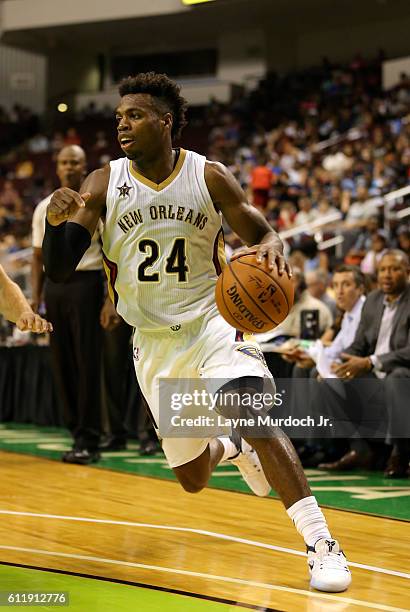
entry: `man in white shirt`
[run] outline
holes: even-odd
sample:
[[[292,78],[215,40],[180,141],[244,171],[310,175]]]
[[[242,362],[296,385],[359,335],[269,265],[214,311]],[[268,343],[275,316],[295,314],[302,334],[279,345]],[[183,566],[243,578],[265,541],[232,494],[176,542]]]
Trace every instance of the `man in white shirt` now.
[[[54,283],[48,279],[44,282],[42,251],[47,206],[51,198],[52,193],[38,204],[34,212],[32,226],[33,259],[32,267],[33,308],[36,313],[41,305],[43,293],[48,317],[54,326],[54,332],[50,338],[53,372],[59,398],[62,403],[64,420],[73,437],[73,448],[62,455],[62,460],[71,463],[88,464],[99,460],[98,446],[101,430],[101,396],[100,392],[101,366],[102,332],[99,319],[103,301],[104,285],[102,270],[102,254],[98,232],[94,234],[91,244],[74,272],[67,282],[60,284]],[[81,147],[74,145],[62,148],[57,158],[57,173],[61,186],[78,190],[86,174],[86,155]]]
[[[318,219],[320,215],[319,211],[315,208],[313,208],[312,202],[309,197],[304,196],[299,198],[298,205],[299,211],[296,215],[295,220],[295,226],[303,225],[314,221]]]
[[[357,200],[350,205],[346,216],[345,225],[346,229],[359,229],[366,226],[369,218],[378,215],[379,209],[382,202],[382,198],[373,198],[369,199],[368,191],[367,187],[363,185],[359,185],[357,189]]]
[[[352,344],[359,324],[362,308],[365,301],[364,293],[365,289],[365,282],[363,274],[358,267],[347,265],[342,265],[335,270],[332,282],[337,308],[344,312],[340,329],[330,346],[325,347],[324,352],[329,363],[340,360],[342,352]],[[295,351],[295,362],[298,367],[305,368],[312,368],[315,364],[314,355]]]

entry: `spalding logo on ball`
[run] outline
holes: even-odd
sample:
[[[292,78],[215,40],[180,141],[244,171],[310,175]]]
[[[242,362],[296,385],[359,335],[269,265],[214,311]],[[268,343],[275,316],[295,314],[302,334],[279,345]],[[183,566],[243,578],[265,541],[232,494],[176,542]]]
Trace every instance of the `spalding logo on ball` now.
[[[285,271],[281,276],[275,271],[269,270],[267,257],[258,265],[255,254],[249,254],[240,257],[228,265],[218,278],[215,290],[215,297],[217,306],[222,316],[230,325],[242,331],[260,333],[272,330],[286,318],[293,305],[294,297],[294,286]]]

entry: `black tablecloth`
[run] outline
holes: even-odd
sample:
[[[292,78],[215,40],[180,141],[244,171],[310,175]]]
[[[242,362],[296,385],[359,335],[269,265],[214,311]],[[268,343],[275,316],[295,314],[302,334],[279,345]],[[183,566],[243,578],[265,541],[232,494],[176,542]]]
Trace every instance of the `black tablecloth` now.
[[[63,426],[62,410],[55,392],[50,363],[50,352],[48,347],[27,345],[22,347],[0,347],[0,422],[8,421],[53,426]]]
[[[0,347],[0,422],[10,421],[24,423],[30,423],[46,426],[63,426],[62,409],[55,391],[50,362],[50,351],[48,346],[42,346],[27,345],[20,347]],[[126,375],[128,393],[125,422],[130,432],[135,431],[140,400],[136,384],[131,356],[127,369]],[[286,377],[290,375],[289,370],[290,366],[277,355],[272,353],[265,354],[269,367],[276,377]]]
[[[63,426],[62,407],[55,390],[50,361],[51,356],[49,347],[45,346],[26,345],[21,347],[0,347],[0,422],[30,423],[45,426]],[[124,375],[128,392],[123,414],[126,426],[131,435],[135,434],[137,427],[138,412],[141,404],[140,394],[136,381],[130,347],[130,355]]]

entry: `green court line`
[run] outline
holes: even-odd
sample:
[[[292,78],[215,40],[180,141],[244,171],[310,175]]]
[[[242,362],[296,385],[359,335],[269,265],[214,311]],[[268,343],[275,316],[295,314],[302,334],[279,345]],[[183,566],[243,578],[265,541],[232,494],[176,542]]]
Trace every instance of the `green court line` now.
[[[389,480],[384,478],[382,472],[366,472],[356,471],[334,474],[319,470],[306,470],[310,485],[320,504],[324,506],[410,521],[410,479]],[[60,428],[38,427],[32,425],[10,424],[1,424],[0,429],[0,449],[10,451],[35,455],[60,461],[62,452],[70,448],[71,442],[66,430]],[[159,454],[154,457],[141,457],[138,453],[138,444],[130,441],[127,452],[104,453],[100,462],[94,466],[101,469],[107,469],[175,481],[173,473],[168,466],[163,455]],[[213,488],[251,493],[234,466],[225,464],[216,468],[209,485]]]
[[[129,612],[133,611],[148,612],[220,612],[249,611],[249,608],[227,603],[159,590],[105,580],[101,580],[48,571],[29,569],[16,566],[0,565],[0,588],[1,592],[52,593],[68,593],[69,599],[69,605],[37,605],[13,606],[19,609],[26,609],[56,612],[60,610],[70,612]]]

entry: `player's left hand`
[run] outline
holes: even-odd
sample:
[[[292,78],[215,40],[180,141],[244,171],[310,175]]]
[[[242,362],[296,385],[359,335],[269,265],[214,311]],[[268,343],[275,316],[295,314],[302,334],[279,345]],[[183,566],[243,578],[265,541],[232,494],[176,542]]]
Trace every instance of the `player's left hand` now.
[[[233,261],[239,257],[249,254],[256,254],[256,259],[258,264],[261,264],[265,257],[268,259],[268,268],[271,270],[277,269],[278,274],[281,276],[285,271],[290,279],[292,276],[292,270],[290,265],[286,260],[278,245],[278,241],[276,237],[273,241],[268,241],[249,247],[245,247],[239,250],[232,256],[231,261]]]
[[[360,376],[371,370],[371,363],[368,357],[353,356],[342,352],[341,356],[343,360],[343,364],[337,363],[333,363],[331,367],[332,372],[339,378],[350,380]]]
[[[39,333],[52,332],[53,328],[52,324],[30,310],[22,313],[16,322],[16,326],[22,331],[30,331],[35,333]]]

